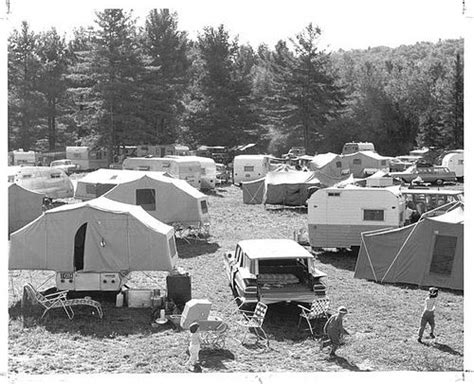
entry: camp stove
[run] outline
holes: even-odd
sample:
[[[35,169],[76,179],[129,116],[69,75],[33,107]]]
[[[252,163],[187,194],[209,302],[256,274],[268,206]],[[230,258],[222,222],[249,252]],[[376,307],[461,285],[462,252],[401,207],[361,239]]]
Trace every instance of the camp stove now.
[[[118,291],[127,282],[127,274],[123,274],[118,272],[104,272],[100,273],[92,272],[56,272],[56,285],[59,290],[84,291]]]

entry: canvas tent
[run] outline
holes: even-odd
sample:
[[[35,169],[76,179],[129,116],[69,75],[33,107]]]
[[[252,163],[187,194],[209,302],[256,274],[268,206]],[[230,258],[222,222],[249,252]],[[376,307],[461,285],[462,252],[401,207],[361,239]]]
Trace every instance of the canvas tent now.
[[[324,154],[319,154],[313,157],[309,164],[309,171],[317,171],[322,174],[327,176],[332,177],[338,178],[342,176],[343,167],[342,158],[340,155],[329,152]]]
[[[177,223],[192,226],[199,226],[209,223],[209,218],[207,196],[196,189],[183,180],[168,177],[151,172],[142,175],[140,171],[139,177],[133,180],[119,184],[103,196],[109,199],[120,202],[135,205],[140,205],[151,215],[162,222],[169,224],[173,224]]]
[[[382,156],[372,151],[361,151],[358,152],[342,156],[342,165],[343,169],[349,169],[352,174],[356,177],[364,177],[368,174],[372,174],[379,170],[385,169],[389,170],[389,161],[391,157]]]
[[[147,174],[151,174],[157,176],[159,175],[167,177],[172,177],[164,172],[150,172],[131,170],[103,169],[99,169],[88,174],[77,181],[77,187],[74,195],[75,199],[86,200],[94,199],[101,196],[119,184],[129,182],[137,179]]]
[[[160,222],[144,211],[141,207],[120,203],[102,197],[83,203],[65,205],[45,212],[35,220],[11,235],[9,254],[9,270],[15,269],[94,272],[149,271],[171,271],[177,259],[177,254],[173,228]]]
[[[24,188],[15,183],[11,183],[8,187],[8,202],[9,234],[21,228],[35,219],[40,216],[42,212],[44,194],[35,192]]]
[[[244,204],[262,204],[264,198],[266,186],[265,185],[265,177],[252,181],[242,183],[243,201]]]
[[[266,187],[263,202],[266,204],[270,204],[296,206],[305,205],[309,195],[309,187],[320,187],[320,180],[316,178],[312,172],[294,171],[286,168],[280,169],[282,170],[270,172],[266,175],[265,180]]]
[[[463,290],[463,232],[464,212],[462,203],[458,203],[451,211],[439,216],[425,217],[415,224],[392,230],[379,230],[362,233],[362,241],[355,269],[355,277],[373,280],[379,282],[416,284],[420,286],[433,286]]]

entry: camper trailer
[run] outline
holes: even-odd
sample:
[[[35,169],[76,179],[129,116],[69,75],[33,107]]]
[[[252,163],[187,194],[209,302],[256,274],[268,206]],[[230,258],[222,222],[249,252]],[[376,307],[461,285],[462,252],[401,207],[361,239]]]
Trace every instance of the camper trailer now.
[[[25,151],[22,149],[20,149],[16,151],[13,151],[13,165],[29,165],[33,166],[36,165],[37,160],[36,156],[38,155],[33,151]]]
[[[84,203],[68,204],[46,211],[37,219],[11,235],[9,254],[9,270],[44,270],[55,271],[57,288],[61,290],[85,291],[118,291],[125,282],[129,273],[133,271],[172,271],[178,258],[173,228],[160,222],[145,212],[142,207],[118,202],[101,197]]]
[[[86,146],[67,146],[66,149],[66,158],[70,160],[75,164],[78,165],[79,169],[83,171],[90,170],[95,170],[101,168],[108,168],[109,164],[107,158],[107,153],[105,149],[88,147]]]
[[[190,151],[189,147],[183,145],[173,144],[167,145],[140,145],[136,147],[136,157],[154,156],[155,157],[176,156],[185,156],[189,155]]]
[[[458,179],[462,179],[464,176],[464,166],[463,149],[458,151],[449,153],[445,155],[442,159],[442,166],[447,168],[455,173]]]
[[[362,151],[373,151],[374,153],[375,149],[373,143],[365,142],[352,142],[344,144],[342,151],[342,155],[345,155]]]
[[[24,166],[22,167],[9,167],[8,172],[8,181],[16,183],[24,188],[43,194],[50,199],[65,198],[73,197],[74,189],[72,182],[63,170],[47,167],[34,167]]]
[[[319,190],[312,194],[308,201],[308,231],[310,245],[314,248],[347,248],[361,245],[361,232],[384,228],[394,228],[402,226],[405,221],[405,201],[398,187],[380,188],[365,188],[349,185],[344,188],[333,187]]]
[[[184,156],[180,158],[185,160],[195,161],[199,162],[201,169],[201,179],[200,190],[211,190],[215,189],[216,180],[217,176],[217,171],[216,164],[214,160],[210,158],[198,156]],[[165,156],[168,158],[176,158],[179,156]]]
[[[200,190],[201,180],[201,166],[199,162],[195,160],[189,160],[185,157],[153,158],[138,158],[129,158],[125,159],[122,166],[124,170],[131,170],[152,171],[165,172],[174,177],[187,181],[192,186]]]
[[[233,167],[233,183],[239,185],[244,182],[252,181],[264,177],[270,170],[270,160],[271,156],[267,155],[239,155],[234,158]]]

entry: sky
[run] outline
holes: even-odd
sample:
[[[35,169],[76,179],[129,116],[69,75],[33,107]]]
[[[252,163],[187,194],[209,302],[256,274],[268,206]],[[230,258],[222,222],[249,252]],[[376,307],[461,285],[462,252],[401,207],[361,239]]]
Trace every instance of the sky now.
[[[263,42],[272,48],[278,40],[293,37],[311,22],[322,29],[321,48],[331,51],[341,49],[362,49],[382,45],[392,47],[424,41],[436,42],[440,39],[458,38],[464,36],[466,24],[462,0],[295,0],[291,1],[247,0],[231,1],[193,0],[155,1],[147,0],[94,0],[75,1],[43,0],[10,0],[10,14],[8,18],[8,27],[10,31],[19,27],[22,20],[26,20],[36,32],[55,27],[60,33],[70,33],[74,27],[94,25],[94,10],[109,8],[133,9],[141,25],[148,10],[154,8],[168,8],[177,12],[179,29],[187,31],[192,39],[206,26],[216,27],[222,23],[233,37],[238,36],[240,43],[249,43],[255,48]],[[467,5],[474,0],[466,0]]]

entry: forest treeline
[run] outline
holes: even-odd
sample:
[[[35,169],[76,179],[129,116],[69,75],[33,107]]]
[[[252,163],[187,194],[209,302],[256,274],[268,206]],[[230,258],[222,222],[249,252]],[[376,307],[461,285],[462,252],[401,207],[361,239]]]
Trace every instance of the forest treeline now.
[[[463,148],[463,91],[464,41],[460,39],[401,46],[397,48],[378,47],[361,50],[326,52],[319,45],[321,30],[311,23],[294,37],[280,40],[273,48],[262,44],[256,50],[230,35],[224,25],[204,27],[194,40],[178,28],[178,14],[165,9],[149,11],[143,26],[138,26],[132,11],[108,9],[96,13],[95,26],[77,28],[68,40],[54,29],[37,33],[25,22],[10,34],[8,42],[8,131],[9,149],[36,149],[41,144],[51,151],[77,144],[106,146],[111,151],[122,145],[183,143],[195,148],[199,145],[234,145],[258,143],[262,151],[277,154],[285,153],[292,145],[305,146],[309,153],[340,152],[344,142],[353,141],[372,141],[379,152],[386,155],[404,154],[416,146],[432,146],[448,149]]]

